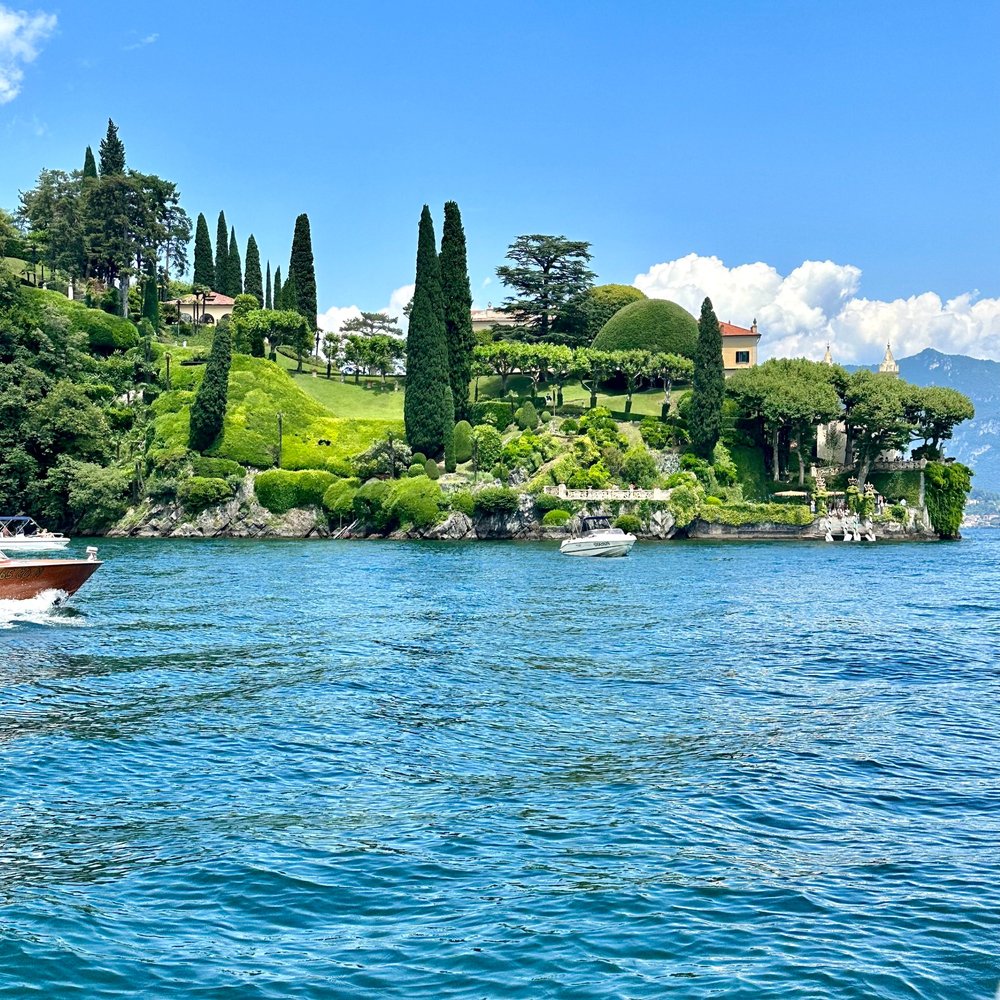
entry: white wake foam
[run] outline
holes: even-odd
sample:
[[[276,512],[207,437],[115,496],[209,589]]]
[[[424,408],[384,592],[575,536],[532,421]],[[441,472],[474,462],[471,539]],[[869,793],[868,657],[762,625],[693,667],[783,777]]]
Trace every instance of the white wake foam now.
[[[44,591],[32,598],[21,600],[0,600],[0,629],[9,629],[21,624],[51,624],[70,625],[83,623],[66,614],[64,607],[69,595],[65,591],[54,589]]]

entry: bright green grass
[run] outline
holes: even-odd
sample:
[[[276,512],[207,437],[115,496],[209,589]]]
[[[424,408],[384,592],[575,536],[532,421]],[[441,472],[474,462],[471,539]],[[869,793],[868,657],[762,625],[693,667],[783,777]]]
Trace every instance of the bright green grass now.
[[[279,354],[278,364],[289,371],[295,385],[333,414],[340,417],[386,420],[402,420],[404,393],[401,386],[398,392],[393,390],[394,380],[389,377],[384,387],[380,378],[372,379],[360,378],[360,384],[355,384],[352,376],[345,376],[345,381],[341,383],[339,375],[335,374],[328,380],[325,376],[325,368],[315,376],[308,372],[294,374],[296,362]]]
[[[310,396],[277,365],[265,360],[236,354],[230,371],[227,409],[222,439],[207,453],[263,469],[275,465],[278,445],[277,414],[282,413],[282,467],[292,469],[340,468],[345,458],[361,452],[391,428],[402,435],[402,422],[382,419],[361,419],[336,416]],[[191,349],[172,350],[171,374],[173,391],[164,393],[153,405],[155,438],[150,450],[154,457],[182,457],[186,451],[190,406],[204,370],[204,366],[180,366],[178,355],[191,356]]]
[[[775,483],[768,478],[764,462],[764,456],[759,448],[745,445],[735,445],[728,447],[738,471],[738,481],[742,484],[746,501],[767,502],[775,490],[788,489],[787,484]]]

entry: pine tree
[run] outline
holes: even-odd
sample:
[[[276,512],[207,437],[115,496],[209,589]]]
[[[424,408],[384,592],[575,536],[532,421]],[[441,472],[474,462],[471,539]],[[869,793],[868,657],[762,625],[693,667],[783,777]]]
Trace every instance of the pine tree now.
[[[216,328],[210,355],[190,413],[189,447],[200,452],[205,451],[217,440],[223,429],[228,396],[228,378],[231,361],[231,339],[228,327],[224,325]]]
[[[252,233],[248,240],[245,261],[245,269],[244,292],[255,296],[258,302],[258,306],[262,308],[264,304],[263,286],[258,246]]]
[[[703,458],[711,460],[715,446],[720,437],[722,408],[725,386],[721,330],[710,299],[706,297],[703,303],[698,326],[699,332],[694,361],[693,389],[688,427],[693,449]]]
[[[296,293],[296,306],[290,306],[286,299],[285,308],[296,308],[305,319],[311,329],[315,329],[317,322],[317,295],[314,263],[308,215],[303,213],[297,217],[293,236],[288,274],[289,282],[293,280]]]
[[[276,268],[274,277],[273,294],[273,306],[274,310],[279,310],[283,309],[283,290],[280,266]]]
[[[266,270],[265,300],[264,307],[265,309],[270,310],[273,308],[272,303],[272,286],[270,264],[268,260]]]
[[[160,320],[158,287],[155,276],[149,275],[145,278],[143,290],[142,317],[150,322],[154,330],[158,329]]]
[[[97,167],[92,149],[89,145],[86,148],[84,165],[83,170],[83,179],[96,178],[98,175]]]
[[[213,261],[212,248],[207,222],[203,213],[199,213],[197,221],[194,254],[194,263],[193,284],[198,285],[211,289],[215,289],[215,266]]]
[[[466,420],[470,417],[469,386],[472,376],[473,349],[476,343],[472,327],[471,314],[472,298],[468,276],[466,242],[459,207],[455,201],[445,203],[440,265],[449,366],[449,377],[453,398],[456,420]]]
[[[227,287],[224,293],[233,298],[243,293],[243,284],[241,259],[234,228],[232,227],[229,242],[227,276]]]
[[[411,448],[434,458],[444,451],[452,436],[454,423],[454,407],[449,380],[448,355],[444,316],[444,299],[441,284],[441,275],[430,209],[425,204],[420,219],[414,291],[407,338],[406,389],[404,400],[404,415],[407,439]]]
[[[217,226],[214,278],[213,290],[224,294],[228,284],[229,242],[228,237],[229,231],[223,211],[220,211]]]
[[[99,147],[100,163],[100,175],[103,177],[115,175],[123,175],[125,171],[125,146],[118,136],[118,129],[114,122],[109,118],[107,132]]]

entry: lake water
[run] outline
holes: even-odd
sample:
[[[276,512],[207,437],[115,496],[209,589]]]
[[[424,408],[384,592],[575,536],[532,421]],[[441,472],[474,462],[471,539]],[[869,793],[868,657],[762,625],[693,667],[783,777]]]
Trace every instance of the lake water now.
[[[552,544],[101,541],[103,568],[66,610],[0,608],[0,993],[5,997],[288,997],[629,998],[678,997],[993,998],[1000,975],[1000,535],[983,529],[954,544],[761,544],[641,543],[626,560],[566,560]]]

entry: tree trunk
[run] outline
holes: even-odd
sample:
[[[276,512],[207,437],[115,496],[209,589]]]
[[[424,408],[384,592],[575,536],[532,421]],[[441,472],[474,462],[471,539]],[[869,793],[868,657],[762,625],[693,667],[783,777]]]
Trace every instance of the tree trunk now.
[[[801,434],[796,437],[797,447],[797,454],[799,469],[799,485],[804,486],[805,482],[803,452],[803,443]]]
[[[874,452],[872,457],[866,457],[861,459],[859,463],[857,481],[857,487],[859,491],[863,491],[872,467],[874,463]]]
[[[506,395],[507,389],[507,382],[510,374],[509,372],[505,374],[503,373],[500,374],[501,380],[501,391],[502,395]]]
[[[774,429],[772,439],[772,461],[773,465],[772,474],[773,481],[777,482],[779,479],[779,429]]]

